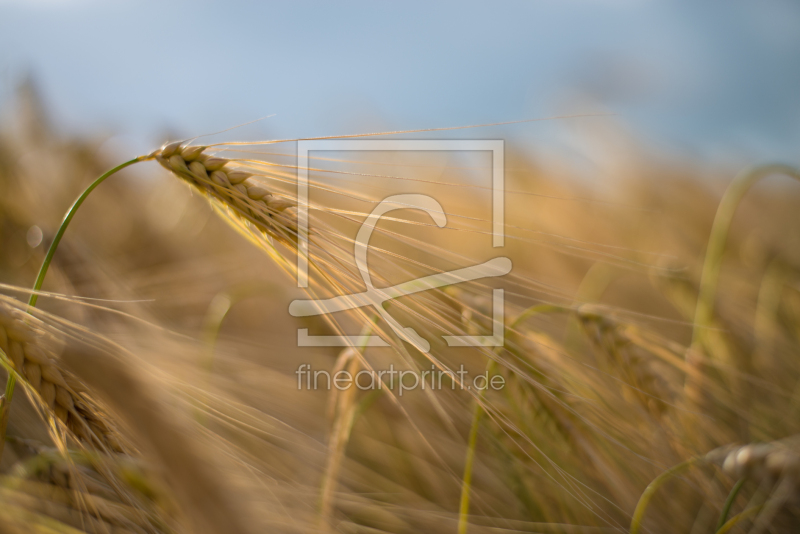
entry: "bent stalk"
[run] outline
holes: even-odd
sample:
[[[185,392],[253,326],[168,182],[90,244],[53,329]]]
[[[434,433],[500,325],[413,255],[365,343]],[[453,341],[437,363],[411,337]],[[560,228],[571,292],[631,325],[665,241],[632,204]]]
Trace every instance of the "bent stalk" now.
[[[109,170],[94,181],[78,198],[69,209],[62,222],[47,252],[37,277],[28,303],[29,307],[35,307],[38,299],[38,293],[42,286],[49,267],[60,242],[68,226],[79,208],[93,190],[105,180],[120,170],[135,163],[151,159],[150,156],[139,156]],[[4,394],[0,399],[0,458],[2,456],[5,440],[5,431],[7,427],[10,404],[13,397],[16,381],[14,374],[9,374]]]

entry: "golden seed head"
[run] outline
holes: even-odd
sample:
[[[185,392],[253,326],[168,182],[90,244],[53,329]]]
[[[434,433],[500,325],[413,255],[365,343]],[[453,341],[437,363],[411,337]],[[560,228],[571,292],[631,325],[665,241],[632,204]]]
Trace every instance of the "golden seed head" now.
[[[218,185],[225,187],[231,187],[231,184],[225,172],[218,170],[211,172],[210,177],[213,182]]]
[[[284,198],[272,195],[264,199],[270,209],[280,212],[290,207],[294,206],[294,203]]]
[[[208,171],[216,171],[222,169],[229,161],[228,159],[212,156],[204,158],[201,157],[200,159]]]
[[[297,216],[296,207],[290,206],[278,214],[274,216],[277,221],[287,228],[296,232],[297,230]]]
[[[271,193],[263,186],[259,184],[245,184],[247,194],[250,198],[256,200],[260,200]]]
[[[208,178],[207,170],[203,164],[197,161],[193,161],[189,163],[189,168],[192,174],[199,179],[203,180],[207,180]]]
[[[174,155],[169,158],[169,165],[171,169],[175,172],[179,173],[190,174],[190,171],[185,162],[183,158],[179,155]]]
[[[118,443],[112,442],[107,425],[93,410],[87,408],[87,403],[92,404],[89,396],[81,396],[81,391],[86,392],[79,380],[64,370],[59,359],[64,342],[46,330],[42,321],[13,306],[9,301],[0,300],[0,346],[8,355],[15,369],[33,390],[37,392],[43,404],[65,425],[90,447],[98,446],[117,451],[121,450]],[[83,431],[87,425],[97,429],[92,436]]]
[[[160,153],[161,157],[165,158],[169,158],[173,155],[179,150],[181,143],[180,141],[176,142],[173,142],[165,145],[161,148]]]
[[[24,346],[24,351],[27,358],[40,365],[50,365],[52,362],[51,358],[36,344],[32,343],[26,343]]]
[[[231,184],[235,185],[243,182],[253,175],[249,172],[238,170],[234,170],[227,173],[227,177]]]
[[[192,146],[184,147],[181,151],[181,155],[185,161],[192,161],[198,158],[203,151],[207,147],[199,145],[201,146]]]

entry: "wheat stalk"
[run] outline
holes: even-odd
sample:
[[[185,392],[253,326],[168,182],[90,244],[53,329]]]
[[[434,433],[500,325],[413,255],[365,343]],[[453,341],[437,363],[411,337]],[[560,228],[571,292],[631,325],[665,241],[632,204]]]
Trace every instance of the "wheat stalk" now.
[[[91,449],[120,452],[122,447],[110,427],[98,414],[86,389],[80,381],[62,367],[58,359],[64,346],[63,341],[50,332],[42,321],[19,308],[19,303],[7,297],[0,296],[0,348],[8,357],[16,373],[25,380],[38,395],[43,405],[83,443]]]
[[[37,277],[29,303],[31,307],[35,306],[45,277],[58,245],[74,215],[91,192],[106,179],[120,170],[135,163],[154,159],[176,175],[210,198],[229,208],[228,215],[238,224],[288,245],[297,244],[296,208],[294,203],[269,191],[250,179],[253,174],[244,170],[230,169],[230,160],[204,154],[204,146],[182,146],[181,141],[167,145],[149,155],[137,157],[106,172],[91,184],[76,201],[66,215],[50,247]],[[13,363],[16,371],[28,380],[57,418],[61,420],[78,436],[87,441],[116,448],[109,440],[107,429],[94,420],[87,419],[88,415],[78,413],[82,408],[75,404],[77,384],[68,384],[54,362],[52,349],[45,350],[30,342],[38,335],[34,331],[18,324],[27,324],[27,319],[20,321],[11,307],[3,320],[12,328],[10,339],[5,335],[2,347]],[[0,398],[0,437],[4,436],[8,418],[8,411],[15,385],[15,378],[10,374],[4,396]],[[0,456],[4,444],[0,440]]]
[[[179,141],[165,146],[151,154],[161,165],[205,195],[227,206],[234,217],[247,225],[254,226],[261,232],[287,245],[296,244],[298,231],[296,222],[297,214],[296,203],[266,188],[252,179],[254,174],[241,168],[236,168],[231,160],[206,154],[204,146],[182,146]]]
[[[24,310],[24,305],[0,295],[0,324],[10,354],[17,354],[14,358],[0,353],[0,360],[34,398],[36,405],[48,411],[53,425],[65,428],[83,443],[89,456],[98,459],[92,465],[116,490],[126,508],[139,518],[146,532],[173,532],[171,525],[186,523],[191,532],[249,532],[245,524],[229,506],[233,506],[223,485],[212,477],[213,469],[199,447],[194,444],[182,420],[163,406],[150,392],[150,385],[138,377],[126,360],[119,355],[124,349],[71,323],[49,315],[34,316]],[[170,489],[163,502],[159,491],[153,508],[152,494],[140,504],[137,492],[144,488],[140,480],[131,480],[130,457],[120,453],[116,421],[123,421],[130,435],[135,437],[137,454],[140,449],[146,459],[161,470],[159,479]],[[106,419],[97,411],[91,393],[102,397],[114,414]],[[94,504],[101,508],[104,502],[85,497],[85,490],[79,497],[96,517],[101,512],[90,507]],[[68,456],[65,439],[52,432],[62,456]],[[40,377],[38,389],[31,380],[31,361],[37,364]],[[56,388],[52,403],[41,392],[51,382]],[[71,395],[72,408],[66,410],[66,424],[55,424],[64,420],[65,394]],[[71,489],[70,481],[60,477],[52,485]],[[78,473],[78,484],[85,478]]]
[[[37,510],[79,528],[92,525],[95,531],[108,530],[108,523],[130,527],[145,532],[163,532],[166,516],[151,506],[156,502],[141,498],[140,490],[149,484],[139,474],[130,456],[125,455],[114,422],[102,415],[87,385],[66,369],[61,357],[69,343],[68,334],[61,336],[59,331],[47,322],[22,309],[22,304],[6,296],[0,296],[0,358],[9,375],[20,381],[42,416],[49,417],[51,434],[57,445],[54,454],[38,453],[31,472],[23,465],[17,465],[16,476],[7,480],[9,501],[28,494],[35,499],[24,506],[30,510]],[[77,457],[68,450],[64,436],[56,430],[60,427],[81,444],[84,449]],[[35,474],[42,469],[45,476],[36,492],[30,493],[32,481],[41,478]],[[16,439],[31,449],[40,450],[41,446],[34,442]],[[132,476],[138,478],[136,485],[130,482]],[[60,502],[58,511],[51,505]]]

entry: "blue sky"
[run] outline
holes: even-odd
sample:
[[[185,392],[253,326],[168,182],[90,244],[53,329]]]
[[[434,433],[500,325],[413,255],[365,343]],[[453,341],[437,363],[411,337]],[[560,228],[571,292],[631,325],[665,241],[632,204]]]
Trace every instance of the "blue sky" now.
[[[481,123],[596,111],[611,112],[637,136],[656,146],[701,157],[729,153],[754,159],[781,159],[795,164],[800,158],[800,6],[792,0],[715,1],[593,0],[544,0],[476,2],[308,2],[159,2],[124,0],[0,0],[0,105],[8,114],[14,87],[27,75],[33,76],[58,124],[66,131],[117,133],[135,145],[150,147],[162,141],[166,131],[185,136],[214,131],[267,115],[276,115],[241,132],[248,137],[304,137],[383,129],[407,129]],[[539,124],[503,129],[503,135],[546,139],[558,126]]]

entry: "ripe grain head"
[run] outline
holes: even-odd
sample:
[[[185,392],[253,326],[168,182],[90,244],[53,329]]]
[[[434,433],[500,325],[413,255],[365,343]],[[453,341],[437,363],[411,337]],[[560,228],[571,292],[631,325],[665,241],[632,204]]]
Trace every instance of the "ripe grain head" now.
[[[44,407],[87,447],[98,450],[120,452],[122,447],[113,425],[103,415],[95,400],[81,381],[63,367],[60,357],[65,342],[42,321],[23,310],[19,302],[0,295],[0,348],[7,356],[19,376],[23,377]]]

